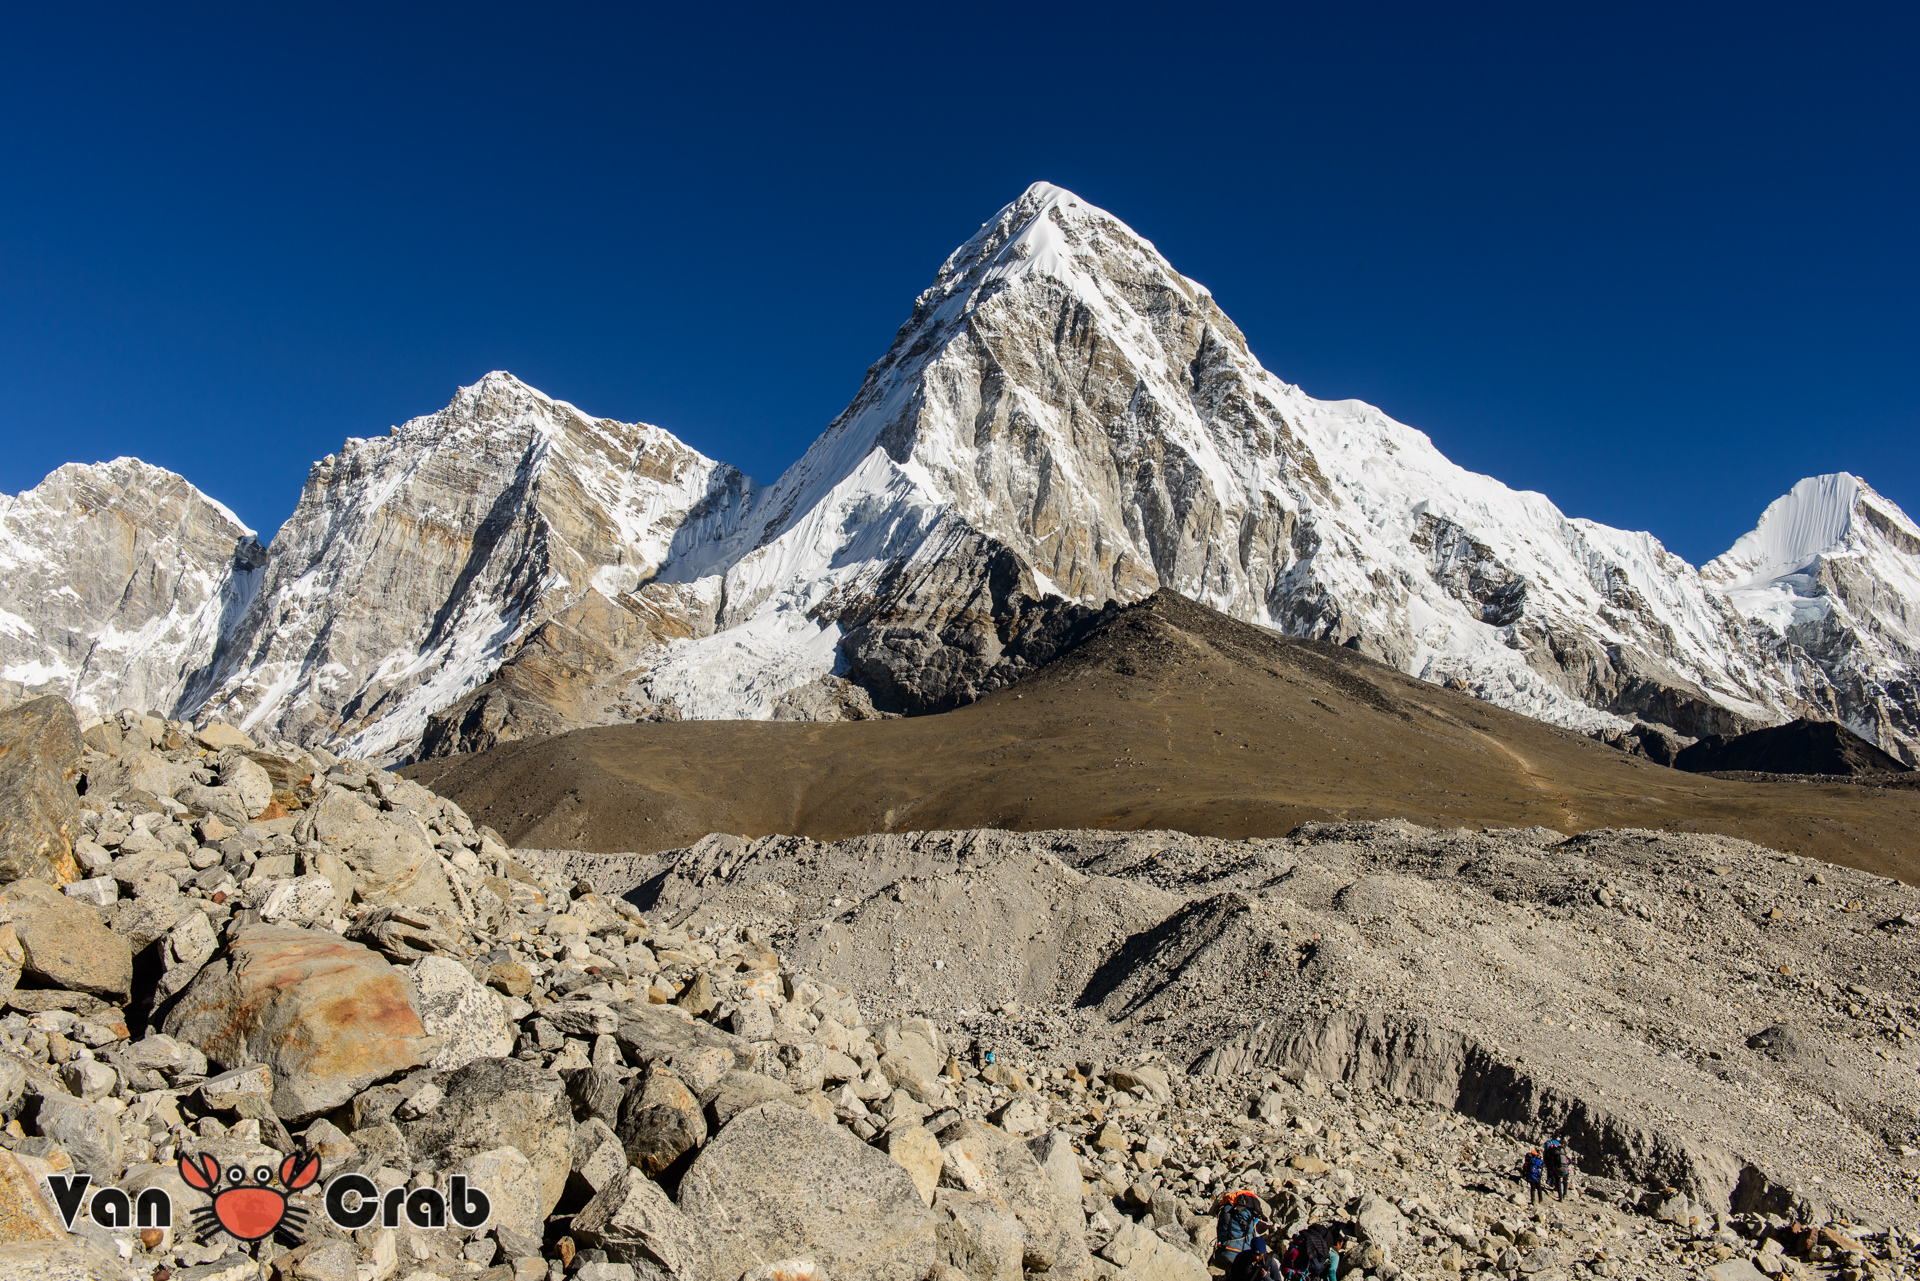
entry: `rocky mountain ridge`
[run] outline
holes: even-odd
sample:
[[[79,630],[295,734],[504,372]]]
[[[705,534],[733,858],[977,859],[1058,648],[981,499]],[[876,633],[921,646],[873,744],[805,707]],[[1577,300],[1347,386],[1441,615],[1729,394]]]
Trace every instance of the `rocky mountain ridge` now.
[[[1319,402],[1264,370],[1211,296],[1111,214],[1038,183],[951,255],[849,407],[777,482],[763,488],[653,427],[593,418],[497,372],[459,393],[447,409],[323,459],[263,565],[229,573],[236,609],[194,634],[199,683],[183,682],[166,712],[213,715],[387,759],[477,748],[573,725],[653,718],[841,719],[941,710],[1014,682],[1103,605],[1168,588],[1259,625],[1352,646],[1426,680],[1452,683],[1507,708],[1593,733],[1659,723],[1691,739],[1810,714],[1836,720],[1911,763],[1920,747],[1914,680],[1920,527],[1856,477],[1812,477],[1770,509],[1755,532],[1699,573],[1646,535],[1566,517],[1545,498],[1457,468],[1420,433],[1359,402]],[[50,584],[18,578],[1,604],[32,636],[84,637],[102,626],[92,614],[70,619],[46,600]],[[20,658],[0,671],[20,688],[102,697],[71,670]],[[49,541],[29,529],[14,540],[46,557]],[[63,502],[56,489],[14,504]]]

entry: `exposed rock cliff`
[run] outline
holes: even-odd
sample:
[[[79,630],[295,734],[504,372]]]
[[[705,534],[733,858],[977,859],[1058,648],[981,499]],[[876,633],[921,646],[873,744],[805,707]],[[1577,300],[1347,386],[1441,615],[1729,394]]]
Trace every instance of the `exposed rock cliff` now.
[[[128,457],[103,464],[62,466],[28,492],[0,500],[0,700],[55,692],[92,711],[134,705],[167,713],[204,692],[207,666],[253,597],[267,553],[234,514],[174,473]]]
[[[447,409],[396,428],[384,439],[352,440],[313,468],[296,511],[274,541],[265,581],[223,657],[207,711],[304,742],[341,742],[364,754],[410,750],[431,714],[448,706],[490,675],[539,625],[592,593],[615,601],[651,578],[677,538],[701,545],[724,531],[753,490],[741,473],[702,456],[657,427],[593,418],[497,372],[460,391]],[[704,587],[690,584],[667,592],[669,606],[700,600]],[[710,604],[679,612],[710,616]]]

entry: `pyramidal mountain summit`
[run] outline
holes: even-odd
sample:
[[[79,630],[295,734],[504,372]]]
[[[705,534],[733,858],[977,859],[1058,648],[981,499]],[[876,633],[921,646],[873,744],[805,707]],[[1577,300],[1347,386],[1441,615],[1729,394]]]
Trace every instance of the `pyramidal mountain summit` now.
[[[1263,369],[1212,297],[1118,219],[1059,188],[1038,182],[951,255],[846,409],[779,480],[765,487],[654,426],[595,418],[497,371],[460,390],[444,410],[344,446],[312,467],[296,510],[269,545],[183,478],[133,459],[59,468],[34,490],[0,501],[0,696],[58,693],[101,712],[133,704],[386,760],[464,752],[583,725],[674,719],[852,719],[943,711],[1015,682],[1085,632],[1107,609],[1167,588],[1248,623],[1332,642],[1534,718],[1596,734],[1656,725],[1686,737],[1735,733],[1801,716],[1837,721],[1909,764],[1920,763],[1920,528],[1890,501],[1847,473],[1803,479],[1722,557],[1696,570],[1651,537],[1565,516],[1547,498],[1456,467],[1422,434],[1357,401],[1317,401]]]

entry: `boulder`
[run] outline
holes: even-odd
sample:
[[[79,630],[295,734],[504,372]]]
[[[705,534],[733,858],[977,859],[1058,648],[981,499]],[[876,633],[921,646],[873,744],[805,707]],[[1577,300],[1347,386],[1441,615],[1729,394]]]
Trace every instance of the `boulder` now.
[[[933,1202],[935,1209],[951,1217],[952,1223],[942,1235],[943,1261],[976,1281],[1022,1281],[1026,1231],[1016,1215],[987,1195],[942,1188]]]
[[[117,1119],[103,1110],[91,1107],[72,1097],[49,1091],[29,1096],[21,1119],[30,1133],[52,1140],[65,1150],[77,1168],[91,1175],[96,1185],[105,1185],[116,1181],[124,1165],[122,1135]]]
[[[0,1242],[15,1244],[43,1243],[50,1245],[64,1241],[67,1235],[63,1224],[45,1194],[40,1179],[26,1169],[11,1151],[0,1150]]]
[[[211,751],[221,751],[227,749],[250,749],[256,746],[244,731],[222,722],[213,721],[197,731],[195,737],[201,746]]]
[[[324,931],[260,925],[238,928],[225,956],[209,964],[184,992],[164,1022],[165,1033],[201,1048],[212,1061],[225,1067],[265,1062],[273,1071],[275,1112],[285,1121],[302,1121],[342,1105],[370,1084],[424,1063],[433,1048],[400,973],[373,951]]]
[[[1074,1149],[1072,1140],[1066,1133],[1056,1130],[1029,1142],[1027,1147],[1052,1184],[1055,1194],[1063,1206],[1077,1206],[1081,1201],[1083,1184],[1078,1156]]]
[[[217,937],[207,915],[202,911],[192,911],[169,931],[160,953],[162,972],[156,988],[155,1005],[160,1005],[188,986],[217,950]]]
[[[609,1260],[660,1270],[678,1281],[704,1281],[713,1273],[702,1231],[675,1206],[658,1186],[635,1169],[625,1168],[603,1187],[574,1218],[570,1230],[579,1247],[604,1250]]]
[[[444,1088],[444,1099],[430,1114],[403,1127],[414,1156],[432,1168],[449,1168],[467,1157],[502,1147],[516,1147],[529,1161],[541,1190],[541,1216],[550,1214],[564,1190],[571,1164],[573,1125],[572,1108],[559,1077],[536,1066],[507,1058],[484,1058],[473,1061],[452,1074]]]
[[[651,1177],[659,1177],[684,1155],[705,1141],[709,1130],[699,1101],[679,1079],[657,1062],[643,1077],[635,1077],[629,1084],[621,1106],[616,1130],[624,1145],[628,1161]]]
[[[1037,1091],[1021,1091],[1016,1093],[1003,1105],[989,1114],[989,1120],[1005,1131],[1018,1137],[1025,1138],[1043,1133],[1048,1125],[1048,1104],[1046,1098]]]
[[[1159,1065],[1140,1065],[1112,1072],[1108,1079],[1114,1089],[1139,1092],[1154,1103],[1163,1104],[1171,1099],[1171,1087],[1167,1071]]]
[[[172,798],[183,805],[196,817],[218,819],[225,825],[237,828],[244,826],[249,817],[240,798],[233,788],[221,786],[206,786],[192,781],[175,788]]]
[[[1161,1239],[1146,1225],[1123,1220],[1120,1228],[1102,1249],[1101,1254],[1122,1269],[1121,1276],[1125,1281],[1205,1281],[1210,1276],[1207,1267],[1198,1257]]]
[[[888,1133],[885,1140],[886,1153],[908,1173],[925,1203],[933,1204],[943,1165],[943,1156],[939,1141],[922,1126],[907,1126]]]
[[[338,896],[333,880],[321,875],[307,875],[273,884],[259,901],[259,914],[262,920],[272,923],[304,924],[332,919],[335,914]]]
[[[114,906],[108,917],[112,932],[124,939],[131,952],[138,955],[169,934],[197,910],[197,904],[179,892],[170,878],[158,877],[167,882],[163,888],[157,881],[143,881],[151,890],[140,898],[123,900]]]
[[[262,765],[239,752],[223,757],[219,769],[219,784],[234,793],[246,819],[258,818],[272,802],[274,789],[273,779]]]
[[[1369,1195],[1363,1199],[1354,1217],[1361,1239],[1366,1243],[1378,1245],[1389,1251],[1400,1243],[1407,1229],[1407,1223],[1400,1211],[1389,1201],[1382,1197]]]
[[[660,1058],[666,1058],[679,1051],[698,1046],[719,1048],[737,1052],[745,1048],[744,1041],[691,1016],[674,1006],[645,1004],[629,1002],[620,1006],[614,1036],[628,1062],[643,1067]]]
[[[724,1128],[740,1113],[764,1103],[795,1107],[801,1106],[798,1096],[784,1083],[762,1074],[730,1070],[716,1085],[706,1101],[706,1112],[712,1128],[716,1132]]]
[[[514,1030],[497,995],[480,985],[462,964],[445,957],[429,956],[416,961],[407,971],[415,991],[415,1007],[429,1036],[441,1039],[441,1045],[428,1064],[436,1070],[457,1069],[479,1058],[505,1058],[513,1048]]]
[[[11,922],[0,925],[0,997],[12,993],[16,988],[25,963],[25,952],[15,927]]]
[[[132,977],[132,951],[127,942],[103,925],[99,911],[40,880],[19,880],[0,891],[0,919],[10,919],[21,947],[23,972],[56,987],[122,1001],[129,995]]]
[[[1026,1229],[1026,1268],[1052,1272],[1062,1281],[1083,1276],[1091,1267],[1084,1239],[1084,1225],[1077,1198],[1070,1201],[1062,1197],[1053,1176],[1041,1166],[1025,1144],[988,1123],[963,1119],[940,1132],[944,1155],[956,1170],[970,1172],[964,1179],[965,1190],[991,1196],[1017,1216]]]
[[[572,1139],[569,1184],[577,1194],[589,1198],[601,1191],[630,1168],[625,1156],[624,1146],[611,1128],[597,1116],[591,1116],[577,1123]]]
[[[927,1206],[904,1168],[841,1128],[794,1107],[764,1104],[743,1111],[701,1152],[680,1183],[680,1210],[708,1242],[714,1276],[729,1279],[761,1264],[802,1257],[815,1260],[839,1281],[923,1281],[938,1258],[940,1216]]]
[[[31,700],[0,714],[0,883],[28,877],[58,886],[79,879],[80,873],[73,844],[79,833],[76,783],[81,769],[82,737],[71,707],[56,695]]]
[[[359,899],[371,905],[396,905],[429,910],[449,917],[460,914],[442,865],[426,835],[415,820],[395,814],[390,822],[349,791],[331,789],[313,807],[310,820],[313,838],[324,845],[350,869],[359,887]]]
[[[528,1159],[514,1147],[504,1146],[465,1157],[450,1173],[466,1175],[469,1185],[485,1193],[491,1201],[492,1216],[488,1226],[498,1232],[510,1232],[522,1239],[538,1242],[542,1235],[545,1214],[540,1184]]]

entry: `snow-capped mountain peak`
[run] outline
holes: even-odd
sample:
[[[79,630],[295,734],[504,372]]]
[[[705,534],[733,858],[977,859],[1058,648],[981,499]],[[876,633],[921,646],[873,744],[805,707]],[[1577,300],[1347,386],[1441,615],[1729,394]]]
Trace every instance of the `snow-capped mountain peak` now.
[[[236,588],[204,668],[214,687],[203,710],[364,753],[405,754],[434,717],[433,750],[460,750],[604,717],[827,717],[948,708],[1019,678],[1097,608],[1169,588],[1252,623],[1354,647],[1426,679],[1464,686],[1501,706],[1588,731],[1653,720],[1688,735],[1738,730],[1808,712],[1833,716],[1911,760],[1920,746],[1914,675],[1920,619],[1920,531],[1898,508],[1846,473],[1802,481],[1726,554],[1698,573],[1651,536],[1566,516],[1548,498],[1457,467],[1422,433],[1359,401],[1318,401],[1264,369],[1213,297],[1112,214],[1051,183],[1035,183],[949,256],[847,408],[775,483],[763,488],[656,427],[593,417],[498,370],[458,391],[449,406],[317,462],[257,590]]]

